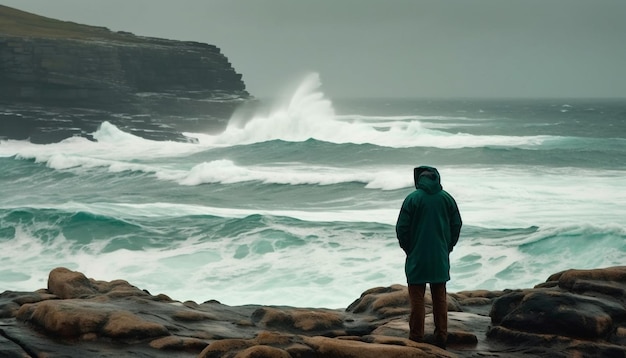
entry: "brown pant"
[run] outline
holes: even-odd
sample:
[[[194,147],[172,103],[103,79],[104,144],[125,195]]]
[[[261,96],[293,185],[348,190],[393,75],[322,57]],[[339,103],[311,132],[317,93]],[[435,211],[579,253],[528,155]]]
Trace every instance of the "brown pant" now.
[[[424,337],[425,304],[424,299],[426,284],[408,285],[411,308],[411,312],[409,320],[410,333],[409,338],[414,341],[423,342]],[[434,337],[436,342],[444,344],[447,340],[447,303],[446,282],[442,283],[431,283],[430,287],[433,304],[433,315],[435,327]]]

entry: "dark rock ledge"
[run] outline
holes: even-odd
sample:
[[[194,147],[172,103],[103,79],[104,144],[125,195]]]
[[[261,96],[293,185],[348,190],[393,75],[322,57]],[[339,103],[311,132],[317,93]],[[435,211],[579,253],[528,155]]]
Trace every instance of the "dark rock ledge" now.
[[[192,301],[178,302],[161,293],[155,296],[122,280],[107,282],[87,278],[81,273],[58,267],[50,272],[47,288],[34,292],[5,292],[0,295],[0,356],[5,357],[231,357],[339,357],[350,358],[387,357],[626,357],[626,266],[591,270],[569,270],[552,275],[546,282],[533,288],[501,291],[476,290],[448,294],[450,332],[447,352],[427,343],[415,343],[407,339],[409,306],[406,285],[373,288],[365,292],[345,310],[252,305],[228,306],[215,301],[199,304]],[[427,318],[427,332],[433,330],[431,314]]]

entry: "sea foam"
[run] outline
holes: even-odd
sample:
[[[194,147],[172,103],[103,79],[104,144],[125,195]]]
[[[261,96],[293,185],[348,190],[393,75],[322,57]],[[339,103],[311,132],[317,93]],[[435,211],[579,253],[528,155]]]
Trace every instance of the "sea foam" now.
[[[402,201],[413,189],[412,167],[429,163],[439,168],[444,188],[456,198],[464,223],[461,238],[452,255],[450,290],[523,288],[536,285],[555,272],[570,268],[591,268],[623,264],[626,251],[624,153],[626,140],[619,138],[620,118],[601,114],[608,109],[619,114],[624,108],[598,103],[593,119],[573,105],[566,114],[546,108],[543,102],[504,101],[471,115],[464,103],[444,102],[446,115],[421,115],[417,100],[393,102],[398,106],[386,115],[387,106],[375,109],[384,115],[368,113],[341,114],[321,92],[319,77],[309,76],[297,92],[269,109],[232,123],[223,134],[198,134],[199,143],[157,142],[126,133],[105,121],[93,135],[95,141],[77,137],[46,145],[10,140],[0,141],[0,241],[5,249],[0,254],[0,285],[10,290],[35,290],[46,286],[48,272],[61,265],[101,280],[125,279],[138,287],[176,299],[202,301],[214,298],[227,304],[267,304],[345,308],[366,289],[404,282],[404,255],[397,242],[394,227]],[[527,117],[537,109],[542,118]],[[358,102],[368,109],[372,103]]]

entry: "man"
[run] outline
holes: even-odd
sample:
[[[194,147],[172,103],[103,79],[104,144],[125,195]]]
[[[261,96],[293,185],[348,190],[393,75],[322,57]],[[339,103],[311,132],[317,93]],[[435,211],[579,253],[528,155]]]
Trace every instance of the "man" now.
[[[426,283],[429,283],[433,304],[433,314],[435,326],[434,336],[436,345],[445,349],[447,338],[447,301],[446,282],[450,280],[449,270],[450,266],[449,255],[459,238],[462,222],[456,202],[450,194],[442,189],[439,172],[434,167],[421,166],[414,169],[414,179],[416,190],[407,196],[402,205],[396,225],[396,231],[400,246],[406,252],[405,270],[409,291],[411,306],[411,312],[409,320],[410,332],[409,339],[422,343],[424,339],[424,325],[425,313],[424,298]]]

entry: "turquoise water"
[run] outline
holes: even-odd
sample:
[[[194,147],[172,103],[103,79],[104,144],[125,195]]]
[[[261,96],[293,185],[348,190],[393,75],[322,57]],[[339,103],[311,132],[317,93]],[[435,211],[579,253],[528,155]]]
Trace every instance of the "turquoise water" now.
[[[394,225],[402,199],[412,190],[412,167],[431,164],[441,171],[443,187],[456,197],[464,222],[460,242],[452,254],[450,290],[523,288],[543,282],[551,273],[570,268],[595,268],[626,263],[626,175],[626,100],[462,100],[372,99],[346,100],[327,98],[317,77],[312,75],[288,98],[270,102],[251,117],[234,116],[229,127],[221,134],[185,133],[198,143],[158,142],[131,135],[106,122],[93,134],[96,141],[75,137],[48,146],[21,141],[0,141],[0,263],[0,290],[33,290],[46,287],[49,270],[61,265],[100,280],[124,279],[154,294],[163,292],[178,300],[217,300],[232,305],[252,303],[344,308],[368,288],[404,282],[404,256],[395,239]]]

